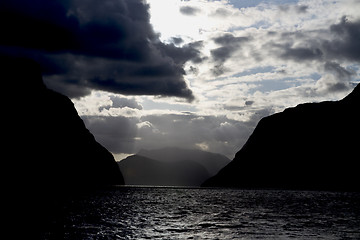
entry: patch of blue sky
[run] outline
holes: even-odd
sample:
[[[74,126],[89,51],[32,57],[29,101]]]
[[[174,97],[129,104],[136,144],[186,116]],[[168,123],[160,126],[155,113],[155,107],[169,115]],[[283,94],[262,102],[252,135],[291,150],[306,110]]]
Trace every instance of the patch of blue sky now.
[[[256,91],[263,92],[269,92],[283,90],[290,88],[301,86],[304,83],[303,80],[312,81],[316,81],[321,78],[321,74],[315,73],[309,74],[311,75],[300,77],[286,77],[279,79],[268,79],[260,81],[256,83],[257,87],[251,89],[249,92],[251,94],[255,93]]]
[[[311,73],[309,77],[314,80],[318,80],[323,76],[318,73],[312,73],[312,75]]]
[[[359,74],[360,69],[360,65],[358,64],[352,64],[348,66],[347,65],[347,69],[354,72]]]
[[[257,83],[257,87],[253,88],[248,92],[251,94],[252,94],[258,91],[261,92],[269,92],[283,90],[294,86],[294,82],[290,80],[295,80],[291,78],[283,78],[285,79],[273,80],[265,80]]]
[[[352,79],[352,83],[355,85],[360,83],[360,65],[356,64],[353,64],[349,66],[348,69],[349,70],[354,72],[354,75]]]
[[[255,7],[261,4],[271,4],[280,5],[289,4],[293,4],[298,2],[298,0],[229,0],[229,3],[235,7],[238,8],[240,8]]]
[[[230,78],[237,78],[251,75],[259,73],[263,73],[272,72],[276,69],[274,66],[266,66],[262,67],[257,67],[253,68],[240,72],[237,73],[230,76],[222,77],[218,77],[207,81],[212,82],[217,81],[226,80]],[[226,85],[225,83],[224,85]]]
[[[260,20],[262,21],[259,21],[252,25],[244,27],[242,26],[234,26],[228,29],[228,31],[232,32],[245,30],[251,28],[262,29],[266,29],[271,27],[273,25],[269,22],[264,20]]]

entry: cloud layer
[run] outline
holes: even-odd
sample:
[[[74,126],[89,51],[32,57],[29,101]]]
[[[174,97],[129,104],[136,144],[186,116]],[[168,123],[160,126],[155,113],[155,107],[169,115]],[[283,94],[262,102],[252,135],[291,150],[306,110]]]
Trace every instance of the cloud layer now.
[[[111,116],[86,116],[82,118],[91,132],[95,135],[97,140],[103,144],[110,151],[114,153],[135,153],[142,149],[154,149],[162,147],[178,147],[190,149],[196,148],[207,151],[218,152],[233,158],[239,146],[242,146],[248,138],[258,119],[253,119],[248,122],[240,122],[229,119],[224,116],[219,117],[211,116],[200,116],[196,114],[187,113],[177,114],[147,115],[139,118],[133,117]]]
[[[137,132],[133,142],[134,150],[141,148],[156,148],[169,145],[206,149],[210,151],[223,153],[230,157],[240,149],[259,119],[265,116],[305,102],[332,100],[340,99],[350,92],[359,79],[359,52],[357,44],[360,26],[360,15],[354,10],[360,3],[352,0],[319,2],[310,0],[290,1],[258,1],[250,6],[242,6],[246,2],[234,1],[167,1],[168,15],[161,22],[159,16],[154,17],[154,28],[163,33],[162,40],[184,47],[190,43],[199,42],[196,48],[198,60],[187,61],[183,64],[192,90],[197,97],[196,103],[191,110],[185,110],[188,106],[169,101],[166,104],[158,99],[159,105],[149,107],[144,99],[136,98],[143,106],[143,110],[128,112],[132,120],[136,120]],[[179,27],[171,29],[163,24],[168,19]],[[161,4],[154,0],[154,8],[161,8]],[[106,113],[115,116],[115,110]],[[238,8],[230,3],[239,4]]]
[[[109,0],[102,1],[88,0],[45,1],[5,0],[0,3],[0,54],[28,56],[40,62],[44,71],[47,85],[73,98],[77,110],[97,139],[115,154],[135,153],[142,148],[161,148],[167,146],[195,148],[222,153],[231,158],[243,145],[259,120],[263,117],[301,103],[340,99],[350,92],[359,81],[360,65],[360,20],[358,0],[294,0],[218,1],[196,0],[188,1],[168,0],[164,1],[152,0]]]
[[[34,1],[16,0],[6,0],[1,2],[0,15],[0,26],[1,30],[0,49],[1,54],[25,56],[36,59],[43,68],[47,85],[71,97],[77,97],[87,95],[93,89],[104,90],[119,93],[137,95],[155,95],[180,97],[192,101],[194,96],[184,79],[183,63],[197,57],[197,52],[190,44],[183,49],[160,42],[149,21],[149,6],[141,0],[119,0],[91,1],[79,0],[54,1],[38,0]]]

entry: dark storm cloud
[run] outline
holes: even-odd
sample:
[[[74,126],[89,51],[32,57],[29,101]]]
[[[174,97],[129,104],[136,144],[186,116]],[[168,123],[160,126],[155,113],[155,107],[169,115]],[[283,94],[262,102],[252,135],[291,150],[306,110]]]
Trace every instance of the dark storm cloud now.
[[[184,40],[180,37],[174,37],[170,39],[173,41],[172,42],[176,45],[178,45],[184,42]]]
[[[360,21],[352,22],[348,21],[345,16],[341,19],[340,23],[331,25],[328,30],[315,31],[309,32],[286,32],[281,34],[282,39],[286,39],[289,41],[284,44],[272,44],[271,48],[277,49],[277,55],[281,58],[288,60],[303,61],[315,60],[324,62],[336,60],[360,61],[360,45],[358,44],[360,41]],[[294,47],[295,43],[298,45],[302,45],[302,47]],[[323,36],[327,33],[326,37]]]
[[[249,101],[245,101],[245,105],[248,106],[250,106],[254,104],[254,101],[248,100]]]
[[[52,1],[38,0],[32,1],[18,0],[4,1],[1,10],[1,26],[4,34],[0,41],[2,45],[18,46],[33,49],[45,50],[49,52],[67,52],[91,56],[131,60],[140,60],[146,58],[150,47],[146,42],[145,36],[151,39],[156,39],[148,22],[149,16],[147,10],[147,6],[138,1],[113,1],[109,0],[100,2],[94,0],[84,1],[79,0],[69,1]],[[145,46],[138,46],[142,43]]]
[[[280,36],[283,43],[285,39],[285,43],[279,44],[274,43],[274,41],[270,41],[262,47],[269,49],[272,54],[283,60],[289,60],[307,64],[311,63],[323,70],[326,75],[320,81],[322,88],[329,92],[348,90],[351,86],[351,81],[356,75],[354,71],[345,68],[340,65],[349,62],[359,62],[360,60],[360,31],[360,21],[350,21],[344,16],[337,24],[333,24],[327,29],[311,31],[295,32],[284,32],[279,35],[275,35],[269,36],[278,39]]]
[[[54,51],[59,51],[70,47],[74,47],[75,43],[71,33],[77,28],[78,22],[76,18],[66,16],[66,10],[69,6],[68,1],[38,1],[40,0],[30,1],[13,0],[9,1],[2,1],[0,7],[0,21],[2,33],[2,36],[0,40],[1,45],[8,45],[44,49]],[[63,41],[59,42],[60,37]],[[53,42],[57,42],[57,44],[53,44]],[[45,37],[45,32],[47,33]]]
[[[159,49],[160,49],[173,59],[175,63],[179,64],[183,64],[188,61],[190,61],[198,63],[202,61],[202,60],[200,56],[200,50],[203,46],[203,42],[201,41],[196,41],[198,42],[193,42],[185,45],[181,48],[176,47],[174,44],[166,44],[168,45],[163,44],[159,44]]]
[[[250,40],[249,39],[248,37],[236,37],[231,34],[224,34],[224,35],[217,37],[213,39],[215,43],[222,45],[234,45],[239,44]]]
[[[323,47],[327,53],[329,57],[333,58],[338,57],[348,60],[353,61],[360,61],[360,20],[353,22],[348,21],[346,17],[344,16],[339,24],[331,25],[330,30],[335,36],[334,40],[323,41]]]
[[[306,13],[308,8],[310,8],[306,5],[280,5],[279,7],[280,11],[285,12],[293,11],[294,12],[300,14]]]
[[[187,86],[183,79],[184,71],[171,57],[154,59],[154,62],[147,62],[143,63],[102,58],[85,58],[81,56],[76,56],[72,55],[64,57],[67,61],[75,63],[75,64],[68,75],[75,81],[80,88],[86,87],[92,89],[97,89],[117,93],[128,95],[155,95],[183,97],[190,101],[194,98],[191,91]],[[66,78],[56,79],[56,75],[46,81],[47,85],[54,88],[53,83],[58,83],[61,81],[62,85],[68,85]]]
[[[350,88],[351,86],[351,79],[356,75],[355,71],[353,71],[346,69],[339,64],[335,62],[326,62],[324,65],[324,70],[334,75],[337,81],[328,83],[327,84],[328,91],[333,92],[346,90]]]
[[[217,63],[213,69],[212,68],[213,75],[218,76],[222,74],[226,71],[226,69],[223,65],[226,61],[228,59],[238,50],[241,49],[243,43],[247,43],[250,39],[247,37],[236,37],[231,34],[224,34],[224,35],[214,38],[213,41],[217,44],[221,46],[221,47],[214,49],[210,51],[212,59]]]
[[[323,53],[319,48],[315,48],[295,47],[297,48],[288,47],[284,46],[282,50],[283,50],[283,54],[281,54],[281,58],[286,59],[288,59],[296,61],[318,60],[322,58]]]
[[[82,96],[94,88],[126,94],[138,94],[172,96],[185,98],[190,101],[194,98],[183,78],[184,72],[182,64],[191,59],[196,59],[198,53],[189,45],[183,49],[161,43],[152,28],[149,21],[150,17],[148,11],[149,6],[140,0],[106,0],[102,1],[90,0],[73,0],[57,1],[37,0],[33,1],[17,0],[5,0],[0,3],[0,26],[1,30],[0,47],[1,54],[18,55],[32,58],[41,63],[48,85],[72,97]],[[67,84],[70,78],[71,84]]]
[[[201,11],[201,10],[195,7],[187,6],[182,6],[184,7],[180,7],[180,12],[185,15],[191,16],[195,16],[197,13]]]

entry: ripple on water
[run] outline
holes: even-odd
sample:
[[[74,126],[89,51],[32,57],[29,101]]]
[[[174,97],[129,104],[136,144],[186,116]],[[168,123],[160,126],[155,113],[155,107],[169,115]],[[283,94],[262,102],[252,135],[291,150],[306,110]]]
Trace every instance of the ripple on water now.
[[[360,193],[311,192],[301,191],[250,191],[226,189],[195,189],[149,188],[127,188],[121,187],[95,193],[69,202],[64,208],[64,221],[65,239],[190,239],[315,239],[360,239]]]

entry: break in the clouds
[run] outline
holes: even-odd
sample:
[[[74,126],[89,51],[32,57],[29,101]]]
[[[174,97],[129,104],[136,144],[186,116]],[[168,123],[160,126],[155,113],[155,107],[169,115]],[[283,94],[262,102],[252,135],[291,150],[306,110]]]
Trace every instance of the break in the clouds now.
[[[142,149],[155,149],[161,147],[178,147],[191,149],[195,148],[207,151],[220,152],[230,157],[238,150],[238,146],[244,144],[251,131],[258,119],[254,119],[248,122],[240,122],[229,119],[224,116],[220,117],[210,116],[201,116],[190,113],[180,113],[176,114],[149,115],[138,118],[133,117],[127,118],[120,116],[116,117],[110,116],[87,116],[83,118],[88,128],[105,147],[115,154],[124,153],[135,153]]]
[[[1,2],[0,13],[0,26],[1,30],[0,49],[1,54],[23,56],[33,58],[41,64],[45,75],[46,85],[71,97],[79,97],[89,94],[91,90],[96,89],[129,95],[149,95],[174,96],[192,101],[194,97],[184,78],[183,63],[189,60],[198,58],[196,49],[192,49],[192,45],[187,45],[184,49],[162,43],[150,24],[149,6],[143,0],[110,0],[100,1],[92,0],[88,1],[82,0],[51,1],[41,0],[32,1],[20,0],[6,0]]]
[[[304,102],[308,102],[340,99],[350,92],[359,79],[359,60],[360,52],[358,47],[360,15],[357,10],[360,6],[358,1],[351,0],[337,1],[290,0],[278,1],[207,1],[203,0],[185,1],[170,0],[162,3],[156,0],[149,0],[152,23],[156,32],[160,32],[162,41],[185,47],[188,43],[201,42],[196,48],[199,61],[186,61],[184,65],[191,88],[198,99],[190,111],[191,117],[176,112],[189,110],[175,102],[169,102],[150,107],[141,99],[137,98],[145,108],[135,114],[139,120],[137,136],[134,146],[148,148],[156,148],[166,144],[207,149],[211,151],[223,153],[230,157],[240,148],[260,118]],[[209,133],[222,126],[233,130],[222,135],[222,141],[214,134],[203,134],[191,119],[202,121],[203,131]],[[202,118],[211,120],[216,125],[208,125]],[[187,123],[186,127],[180,127],[183,120]],[[168,126],[177,130],[173,132],[164,126]],[[162,124],[158,124],[160,119],[167,119]],[[147,129],[147,138],[143,135]],[[152,142],[145,139],[157,139]],[[134,117],[134,112],[128,116]],[[238,137],[232,137],[231,132]],[[166,14],[162,9],[167,8]]]
[[[72,97],[79,114],[98,140],[115,154],[135,153],[142,148],[161,148],[167,146],[195,148],[222,153],[231,158],[244,144],[259,120],[265,116],[305,102],[309,102],[340,99],[347,95],[359,81],[360,65],[360,2],[356,0],[268,0],[239,1],[235,0],[163,0],[107,0],[103,1],[67,0],[44,1],[6,0],[0,3],[0,53],[28,56],[40,62],[44,71],[46,84],[50,87]]]

